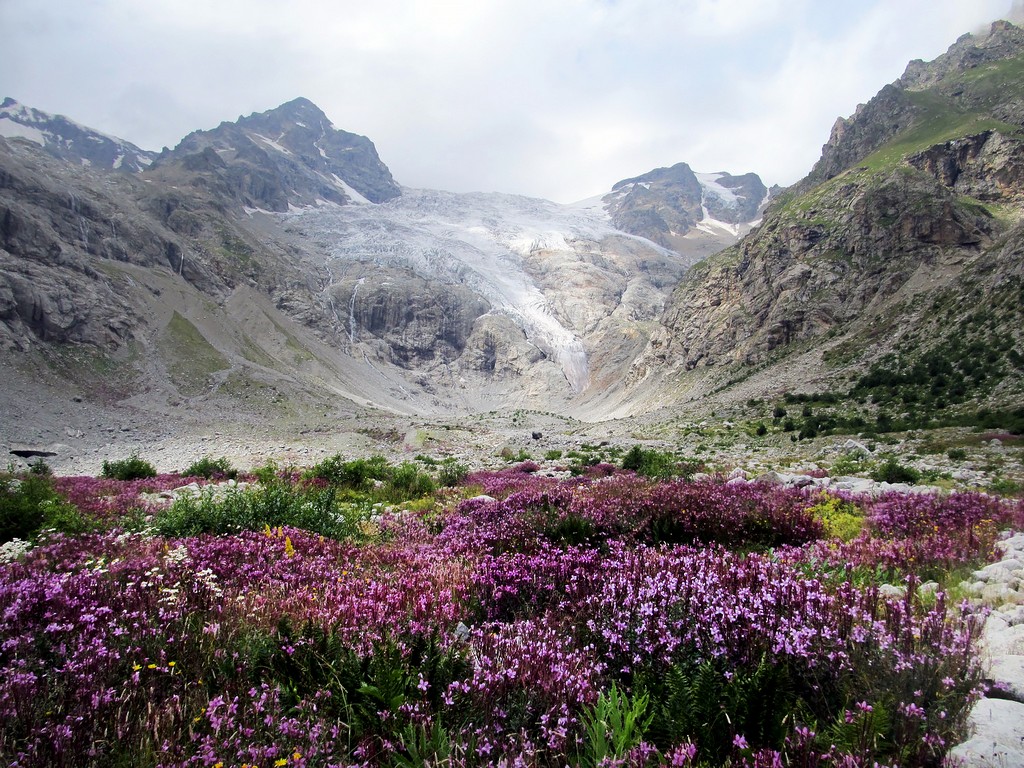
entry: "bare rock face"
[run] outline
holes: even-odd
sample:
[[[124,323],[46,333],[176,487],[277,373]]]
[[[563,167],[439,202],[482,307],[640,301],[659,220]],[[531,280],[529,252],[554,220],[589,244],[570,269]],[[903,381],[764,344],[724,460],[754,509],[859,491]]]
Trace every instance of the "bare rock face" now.
[[[403,368],[423,367],[432,363],[447,364],[459,358],[466,349],[468,340],[477,319],[488,311],[489,305],[469,289],[426,280],[413,274],[377,269],[355,280],[337,283],[332,290],[334,305],[348,308],[348,326],[349,342],[353,347],[368,336],[385,343],[387,359]]]
[[[1000,22],[983,39],[965,35],[946,55],[929,64],[912,64],[904,78],[885,88],[849,120],[840,120],[812,173],[771,204],[760,227],[740,243],[695,267],[681,280],[666,309],[662,325],[631,369],[630,381],[639,383],[661,373],[734,365],[750,367],[774,365],[796,350],[804,352],[838,338],[850,355],[881,354],[904,335],[927,340],[953,333],[956,328],[934,322],[929,307],[964,305],[966,296],[1000,296],[1012,305],[1019,283],[1022,232],[1017,218],[1024,189],[1022,140],[1010,123],[1003,129],[959,133],[960,127],[1016,120],[1024,95],[1017,73],[1024,60],[1024,31]]]
[[[1016,86],[1019,80],[1015,62],[1024,52],[1024,31],[1009,22],[997,21],[985,35],[963,35],[942,55],[931,62],[911,61],[901,79],[886,86],[867,104],[858,106],[854,116],[838,119],[818,161],[809,175],[796,189],[804,191],[860,163],[895,137],[923,127],[945,115],[981,113],[1014,126],[1024,122],[1024,99]],[[979,70],[986,76],[976,77]]]
[[[670,248],[668,237],[673,233],[684,234],[695,226],[701,218],[702,188],[695,174],[686,163],[679,163],[669,168],[660,168],[638,177],[623,180],[613,185],[612,192],[604,198],[613,223],[620,230],[646,238]]]
[[[991,243],[995,228],[991,219],[962,201],[941,183],[924,174],[900,169],[884,177],[833,185],[828,195],[820,195],[809,210],[784,209],[770,216],[758,232],[712,261],[697,266],[681,282],[664,317],[666,334],[650,353],[684,368],[727,363],[759,364],[777,349],[826,334],[863,318],[880,315],[891,303],[919,289],[914,277],[931,273],[930,291],[954,278],[956,265]]]
[[[397,197],[401,194],[388,169],[380,159],[372,142],[366,137],[336,129],[323,112],[310,101],[300,98],[269,111],[239,118],[235,123],[225,122],[215,129],[190,133],[173,151],[164,151],[153,166],[169,179],[182,172],[199,176],[192,183],[211,188],[221,199],[233,199],[244,206],[279,212],[322,201],[338,204],[363,201],[378,203]]]
[[[646,238],[668,248],[678,248],[679,240],[707,220],[730,225],[747,225],[759,219],[761,209],[770,193],[758,176],[752,173],[737,176],[724,172],[696,175],[687,163],[678,163],[672,167],[656,169],[645,174],[616,183],[603,201],[615,227],[624,232]]]
[[[908,157],[907,161],[910,165],[930,174],[944,186],[959,194],[987,201],[1019,201],[1024,185],[1024,142],[996,131],[987,131],[979,134],[949,141]]]
[[[61,115],[53,115],[22,105],[8,97],[0,105],[0,136],[19,139],[38,145],[50,155],[77,165],[85,165],[101,170],[110,170],[122,173],[138,173],[150,165],[156,154],[148,152],[124,140],[111,137],[81,125]]]
[[[96,267],[102,260],[173,270],[203,289],[215,293],[222,284],[207,267],[192,259],[182,259],[186,246],[132,204],[133,180],[118,175],[116,182],[101,185],[91,169],[69,166],[38,153],[24,143],[0,141],[0,316],[3,345],[17,349],[28,349],[34,342],[83,343],[106,349],[117,348],[129,340],[140,317],[132,297]]]

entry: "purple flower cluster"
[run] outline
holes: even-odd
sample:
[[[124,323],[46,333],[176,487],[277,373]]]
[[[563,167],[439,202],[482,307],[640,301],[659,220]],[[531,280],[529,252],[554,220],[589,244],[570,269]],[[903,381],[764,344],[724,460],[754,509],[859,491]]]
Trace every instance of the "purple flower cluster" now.
[[[133,512],[148,511],[149,505],[139,496],[143,493],[155,493],[180,487],[191,482],[205,483],[204,478],[190,478],[175,474],[162,474],[155,477],[128,481],[82,476],[54,477],[54,489],[65,497],[83,513],[95,520],[103,523],[114,524]]]
[[[911,575],[915,562],[959,564],[988,553],[998,526],[1020,522],[1020,508],[982,496],[887,497],[863,504],[870,521],[863,536],[848,544],[824,541],[812,499],[801,492],[747,484],[657,482],[622,473],[562,482],[520,468],[471,479],[498,500],[472,499],[418,517],[409,513],[381,520],[376,541],[337,541],[294,528],[172,539],[120,532],[47,538],[14,562],[0,564],[0,760],[17,766],[139,764],[175,766],[368,765],[420,760],[465,764],[552,765],[579,761],[586,717],[609,686],[640,698],[648,681],[710,665],[724,682],[763,667],[783,669],[801,708],[785,715],[787,735],[774,740],[733,725],[720,749],[737,765],[866,765],[890,761],[908,766],[936,764],[957,731],[981,673],[971,648],[977,629],[974,617],[947,609],[943,595],[919,601],[913,575],[905,598],[884,597],[876,585],[816,577],[816,565],[899,566]],[[650,701],[651,735],[602,765],[696,765],[709,754],[706,733],[667,734],[665,702]],[[182,483],[168,477],[134,483],[61,479],[59,487],[81,510],[112,523],[138,505],[138,491]],[[882,739],[862,736],[881,723],[888,729]]]

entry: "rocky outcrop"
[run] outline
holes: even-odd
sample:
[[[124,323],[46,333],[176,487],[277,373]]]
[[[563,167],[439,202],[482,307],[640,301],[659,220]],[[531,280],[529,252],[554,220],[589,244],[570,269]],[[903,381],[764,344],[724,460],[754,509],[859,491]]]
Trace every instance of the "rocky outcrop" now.
[[[856,166],[897,136],[911,136],[923,143],[921,149],[947,139],[958,139],[958,123],[970,124],[966,118],[975,113],[1016,127],[1024,123],[1024,101],[1019,86],[1019,64],[1024,52],[1024,31],[1009,22],[1001,21],[993,24],[987,35],[963,35],[942,55],[930,62],[912,61],[901,78],[881,90],[868,104],[858,106],[854,116],[837,120],[820,158],[807,178],[796,187],[802,191]],[[935,129],[953,131],[951,136],[935,135]]]
[[[128,173],[137,173],[149,167],[156,154],[141,149],[127,141],[106,135],[81,125],[61,115],[53,115],[22,105],[8,96],[0,105],[0,136],[37,145],[53,156],[77,165],[83,165],[97,169]]]
[[[983,133],[952,140],[907,157],[908,164],[931,175],[945,187],[962,196],[970,196],[983,201],[999,201],[1019,203],[1024,192],[1024,141],[992,130]]]
[[[842,338],[849,363],[861,355],[880,356],[904,337],[917,338],[916,346],[934,342],[955,331],[955,323],[936,324],[929,306],[968,312],[980,296],[1012,293],[1022,235],[1017,222],[1024,186],[1022,139],[1012,128],[956,134],[958,127],[997,122],[1012,114],[1024,91],[1017,80],[1005,78],[1024,63],[1024,32],[1000,22],[985,39],[963,37],[944,58],[930,65],[912,65],[906,78],[886,88],[848,120],[840,120],[812,173],[770,206],[760,227],[737,245],[689,271],[667,306],[662,325],[631,370],[631,381],[644,381],[661,369],[675,372],[725,365],[750,367],[775,364],[792,351]]]
[[[104,261],[121,262],[151,268],[161,267],[214,294],[224,285],[202,261],[186,255],[192,249],[133,205],[137,182],[125,177],[114,183],[100,182],[93,170],[50,159],[28,145],[0,140],[0,334],[3,346],[25,350],[37,342],[89,344],[104,349],[117,348],[133,338],[141,320],[132,295],[97,267]]]
[[[243,206],[281,212],[288,210],[290,205],[301,206],[323,201],[340,204],[358,201],[380,203],[400,195],[401,191],[368,138],[337,129],[312,102],[300,98],[269,111],[239,118],[235,123],[225,122],[215,129],[190,133],[174,150],[166,151],[157,158],[154,167],[170,178],[176,171],[194,174],[191,184],[210,188],[220,197],[235,200]]]
[[[385,343],[385,355],[389,361],[403,368],[417,368],[435,361],[444,364],[452,362],[463,354],[476,320],[490,309],[489,305],[469,289],[426,280],[411,273],[402,274],[391,271],[374,270],[368,277],[336,284],[332,290],[335,304],[347,308],[349,341],[353,346],[369,338]]]
[[[949,268],[990,241],[995,228],[991,218],[965,204],[939,182],[920,173],[899,169],[887,175],[838,185],[816,198],[814,207],[802,211],[795,205],[771,215],[756,234],[714,259],[693,269],[678,286],[663,319],[665,330],[655,341],[649,354],[683,368],[728,363],[759,364],[778,349],[881,314],[903,290],[918,290],[908,283],[921,272],[932,274],[931,290],[953,278],[956,272]]]
[[[749,225],[760,217],[761,208],[768,198],[768,190],[757,175],[752,173],[737,176],[727,173],[697,174],[685,163],[678,163],[672,167],[656,169],[640,176],[620,181],[614,185],[611,192],[603,197],[603,203],[615,227],[621,231],[648,239],[667,248],[679,248],[679,240],[707,220],[732,225]]]

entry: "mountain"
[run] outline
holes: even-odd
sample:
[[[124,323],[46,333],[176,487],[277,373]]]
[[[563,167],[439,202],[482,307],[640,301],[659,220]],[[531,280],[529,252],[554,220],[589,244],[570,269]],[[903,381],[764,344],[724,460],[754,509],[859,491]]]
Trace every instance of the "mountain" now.
[[[175,173],[193,176],[191,183],[207,185],[223,199],[232,198],[243,206],[279,212],[316,203],[380,203],[399,196],[401,192],[370,140],[363,136],[336,129],[320,109],[307,99],[299,98],[269,111],[239,118],[235,123],[225,122],[213,130],[192,132],[177,147],[160,155],[153,166],[164,178],[173,180]]]
[[[934,63],[912,62],[905,75],[837,125],[810,175],[788,190],[768,189],[755,174],[697,173],[683,162],[620,181],[602,195],[572,205],[503,194],[460,194],[400,187],[368,138],[338,129],[305,98],[191,134],[138,171],[60,153],[84,143],[88,130],[12,104],[0,148],[0,346],[9,375],[3,407],[52,414],[59,437],[57,402],[72,396],[116,415],[122,408],[171,425],[333,423],[379,409],[405,414],[478,414],[499,409],[530,409],[594,420],[674,408],[701,410],[817,393],[847,404],[856,419],[921,425],[934,415],[1017,407],[1024,399],[1024,208],[1024,35],[1003,21],[984,36],[964,36]]]
[[[620,210],[642,206],[623,186],[575,206],[502,194],[461,194],[400,188],[368,138],[337,129],[309,100],[298,100],[190,135],[137,169],[67,155],[89,130],[13,104],[9,113],[32,117],[39,135],[22,126],[0,141],[0,347],[10,373],[6,394],[10,407],[44,413],[68,394],[116,415],[123,408],[163,424],[264,423],[268,420],[342,418],[377,407],[401,413],[471,413],[514,406],[599,415],[620,389],[630,364],[656,331],[668,294],[694,262],[736,240],[759,206],[743,203],[764,193],[756,176],[702,175],[688,232],[669,213],[680,206],[670,184],[650,183],[646,200],[676,227],[660,244],[623,225]],[[131,144],[109,137],[110,146],[128,148]]]
[[[52,156],[74,163],[92,166],[97,168],[132,173],[140,172],[153,162],[155,155],[139,148],[129,142],[97,132],[60,115],[53,115],[22,105],[8,96],[0,105],[0,136],[7,138],[19,138],[37,144]]]
[[[1021,402],[1024,283],[1024,172],[1024,32],[1008,22],[997,22],[985,36],[965,35],[933,63],[912,62],[904,75],[847,118],[839,120],[810,175],[771,203],[760,226],[741,242],[697,266],[684,277],[667,305],[662,327],[630,372],[634,392],[660,380],[663,393],[687,391],[687,398],[725,389],[735,398],[778,397],[783,391],[862,393],[872,379],[893,381],[889,393],[903,410],[937,411],[951,404],[970,402],[1009,407]]]
[[[620,230],[644,237],[670,248],[694,229],[700,229],[712,234],[723,229],[736,237],[759,220],[764,204],[769,200],[769,191],[753,172],[738,177],[725,172],[697,174],[685,163],[679,163],[669,168],[659,168],[637,177],[619,181],[603,199],[613,223]]]

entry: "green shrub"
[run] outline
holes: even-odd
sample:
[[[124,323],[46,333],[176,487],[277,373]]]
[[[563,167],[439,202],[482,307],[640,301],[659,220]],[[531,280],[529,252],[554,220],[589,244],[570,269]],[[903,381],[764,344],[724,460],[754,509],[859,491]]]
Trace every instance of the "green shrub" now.
[[[808,510],[812,515],[822,523],[826,537],[831,538],[837,538],[844,542],[848,542],[856,538],[864,528],[864,516],[862,511],[852,503],[833,496],[823,495],[822,500]]]
[[[961,448],[951,448],[947,451],[947,455],[950,460],[957,461],[961,461],[967,458],[967,453],[965,449]]]
[[[78,509],[64,500],[54,489],[50,476],[30,474],[22,478],[0,479],[0,544],[17,538],[27,540],[43,529],[50,528],[66,534],[80,533],[93,527],[81,514]]]
[[[679,663],[658,676],[641,674],[640,686],[650,695],[653,715],[646,738],[663,749],[688,740],[699,746],[697,765],[724,765],[733,748],[733,738],[739,734],[744,736],[753,748],[781,749],[789,730],[787,722],[796,699],[790,669],[783,663],[766,659],[740,667],[728,674],[721,664],[713,661]]]
[[[29,470],[30,474],[42,476],[52,476],[52,470],[42,457],[39,457],[29,465]]]
[[[161,535],[175,537],[205,534],[224,535],[246,530],[257,530],[287,526],[299,528],[335,539],[352,537],[358,533],[358,525],[365,516],[360,508],[350,505],[338,506],[335,488],[307,488],[292,485],[280,479],[254,488],[221,490],[210,488],[195,496],[181,496],[166,510],[158,514],[154,522],[155,531]]]
[[[386,480],[391,470],[390,465],[384,456],[376,455],[371,457],[345,461],[341,456],[336,454],[315,465],[305,473],[307,477],[320,479],[337,486],[360,491],[368,490],[373,482]]]
[[[421,471],[418,466],[410,462],[405,462],[399,466],[391,468],[380,494],[386,500],[395,503],[424,497],[434,493],[436,489],[436,485],[433,479],[428,473]]]
[[[556,461],[562,458],[563,452],[557,449],[547,450],[544,457],[546,461]]]
[[[901,464],[894,458],[890,457],[885,463],[875,468],[871,473],[871,478],[878,482],[916,484],[920,479],[920,472],[913,468]]]
[[[654,478],[666,478],[681,475],[691,474],[696,468],[695,464],[680,462],[673,454],[652,449],[645,449],[638,445],[634,445],[625,455],[620,466],[626,470],[631,470],[643,476]]]
[[[155,467],[147,461],[140,458],[136,453],[125,460],[103,461],[101,477],[113,479],[125,481],[139,479],[143,479],[155,477],[157,473]]]
[[[438,474],[438,481],[442,487],[453,487],[457,486],[463,482],[469,472],[469,467],[452,459],[446,459],[442,464]]]
[[[226,457],[215,459],[205,456],[183,470],[181,474],[187,477],[202,477],[207,479],[222,478],[236,478],[238,473],[232,466]]]

